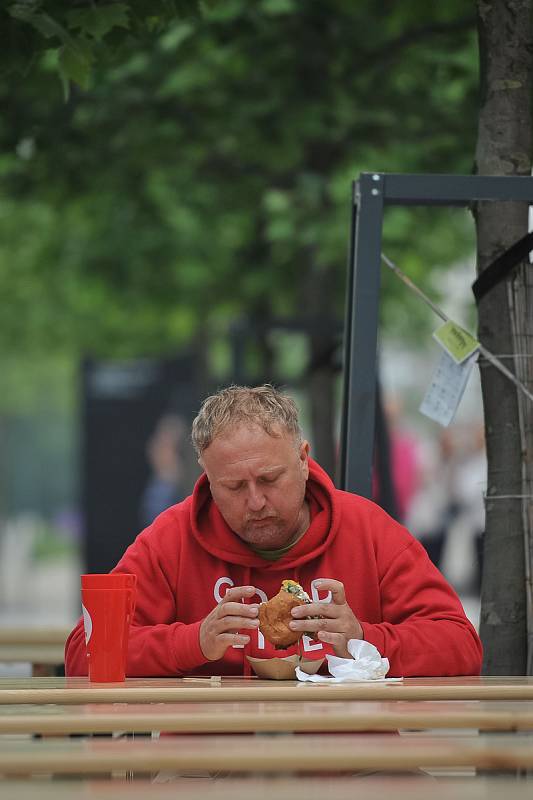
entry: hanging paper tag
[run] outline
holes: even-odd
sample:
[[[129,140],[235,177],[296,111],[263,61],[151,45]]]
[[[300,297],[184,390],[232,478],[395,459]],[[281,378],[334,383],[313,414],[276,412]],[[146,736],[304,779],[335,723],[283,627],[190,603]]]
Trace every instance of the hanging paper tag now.
[[[460,364],[479,349],[479,342],[469,333],[451,320],[448,320],[432,334],[435,339],[454,360],[458,364]]]
[[[420,407],[420,412],[442,425],[443,427],[447,427],[453,419],[457,410],[473,367],[478,355],[476,352],[461,363],[457,363],[446,350],[441,353],[439,361],[432,377],[430,385]]]

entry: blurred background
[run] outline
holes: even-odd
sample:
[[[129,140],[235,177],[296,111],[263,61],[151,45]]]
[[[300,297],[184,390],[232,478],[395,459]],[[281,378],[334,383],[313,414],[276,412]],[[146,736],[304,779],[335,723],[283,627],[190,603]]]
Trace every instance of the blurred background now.
[[[117,25],[117,40],[88,64],[71,64],[68,93],[57,77],[57,52],[44,48],[34,56],[31,71],[0,74],[0,294],[0,623],[74,623],[80,611],[79,572],[109,570],[139,531],[163,509],[189,493],[199,473],[189,440],[190,423],[203,397],[224,384],[273,382],[296,395],[312,454],[333,477],[337,476],[345,300],[352,183],[362,171],[417,173],[471,173],[476,138],[478,61],[474,15],[458,0],[437,6],[413,0],[303,3],[292,0],[229,0],[193,13],[186,4],[165,24],[140,34]],[[391,445],[390,469],[400,517],[461,594],[472,622],[478,624],[480,541],[484,523],[485,460],[480,392],[476,367],[454,422],[445,430],[418,413],[440,351],[431,337],[440,320],[384,267],[379,338],[380,399]],[[475,308],[470,288],[475,276],[473,219],[466,210],[402,207],[385,211],[383,249],[454,321],[475,332]],[[379,502],[379,478],[373,488]]]

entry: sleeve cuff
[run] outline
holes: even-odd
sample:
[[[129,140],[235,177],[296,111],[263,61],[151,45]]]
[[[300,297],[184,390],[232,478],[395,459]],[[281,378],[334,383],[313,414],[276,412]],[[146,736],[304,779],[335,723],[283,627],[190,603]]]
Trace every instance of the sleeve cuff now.
[[[199,641],[199,633],[201,621],[190,624],[176,624],[172,642],[173,646],[173,653],[177,671],[182,672],[186,672],[204,664],[208,661],[202,652]]]
[[[383,655],[385,647],[385,641],[383,633],[379,626],[359,621],[363,632],[363,639],[376,647],[381,655]]]

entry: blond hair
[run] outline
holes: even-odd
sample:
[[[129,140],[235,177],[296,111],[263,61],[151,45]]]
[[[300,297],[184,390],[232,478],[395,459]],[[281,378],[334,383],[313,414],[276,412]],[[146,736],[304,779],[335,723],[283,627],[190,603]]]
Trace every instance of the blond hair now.
[[[280,428],[293,435],[297,446],[302,443],[302,434],[299,423],[297,406],[293,400],[268,383],[254,388],[234,385],[223,389],[205,399],[192,425],[192,443],[199,457],[219,434],[240,424],[260,426],[268,435],[278,437]]]

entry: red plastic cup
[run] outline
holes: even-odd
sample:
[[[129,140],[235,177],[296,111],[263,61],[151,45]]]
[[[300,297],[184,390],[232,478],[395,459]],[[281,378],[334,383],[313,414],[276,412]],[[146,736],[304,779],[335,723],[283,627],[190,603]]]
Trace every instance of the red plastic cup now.
[[[131,587],[135,587],[137,582],[137,577],[135,574],[114,572],[115,573],[94,573],[81,575],[81,585],[82,589],[105,589]]]
[[[93,682],[123,682],[125,678],[129,629],[135,606],[135,581],[130,580],[136,576],[129,576],[131,585],[116,586],[114,581],[108,581],[109,588],[104,587],[105,580],[101,582],[103,586],[96,588],[85,586],[87,576],[82,576],[82,606],[88,664],[89,680]],[[115,578],[115,575],[100,575],[102,579]]]

